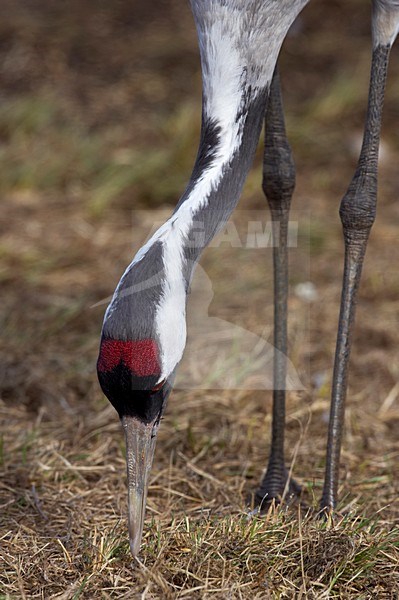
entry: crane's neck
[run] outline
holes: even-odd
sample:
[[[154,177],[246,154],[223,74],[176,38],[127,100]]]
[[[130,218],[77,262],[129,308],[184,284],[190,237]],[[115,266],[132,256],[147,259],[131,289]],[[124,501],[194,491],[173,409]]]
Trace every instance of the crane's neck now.
[[[138,252],[120,280],[104,319],[103,337],[121,340],[155,340],[159,350],[161,366],[160,380],[168,378],[180,360],[185,346],[186,336],[185,316],[187,293],[193,271],[202,251],[227,220],[238,201],[246,176],[251,165],[259,137],[267,99],[268,85],[252,91],[246,83],[244,70],[241,89],[225,108],[222,120],[208,112],[205,98],[203,112],[201,141],[192,176],[186,190],[170,218],[162,225]]]
[[[203,113],[200,146],[191,179],[173,214],[138,252],[119,283],[104,319],[103,337],[121,340],[155,340],[160,353],[161,369],[160,380],[169,377],[182,357],[186,339],[185,307],[188,287],[194,267],[202,251],[227,220],[237,203],[255,152],[265,111],[269,87],[282,41],[295,17],[308,0],[280,0],[274,3],[261,0],[206,0],[191,0],[198,32],[203,78]]]

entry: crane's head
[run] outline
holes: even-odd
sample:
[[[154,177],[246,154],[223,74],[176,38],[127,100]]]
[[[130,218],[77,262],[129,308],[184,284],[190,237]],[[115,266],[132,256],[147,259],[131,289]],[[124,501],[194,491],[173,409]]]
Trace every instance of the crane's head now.
[[[142,536],[149,476],[155,448],[156,436],[162,413],[171,389],[171,377],[166,380],[160,380],[161,372],[158,347],[156,341],[149,339],[133,341],[111,339],[103,336],[101,343],[97,367],[99,381],[103,391],[119,414],[125,432],[128,490],[128,512],[130,547],[133,555],[138,556]]]
[[[133,556],[137,555],[140,549],[149,475],[153,459],[157,431],[172,385],[176,369],[182,357],[186,341],[186,309],[188,272],[182,262],[182,253],[179,246],[180,238],[172,222],[166,222],[140,250],[121,278],[110,304],[105,314],[97,369],[99,381],[103,391],[118,412],[125,432],[128,488],[130,546]]]

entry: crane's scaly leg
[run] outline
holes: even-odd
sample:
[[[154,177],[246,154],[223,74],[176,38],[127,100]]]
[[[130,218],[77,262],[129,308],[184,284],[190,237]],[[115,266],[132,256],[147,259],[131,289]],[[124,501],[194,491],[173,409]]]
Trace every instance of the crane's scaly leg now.
[[[347,385],[348,363],[350,354],[357,293],[360,281],[363,261],[370,231],[374,221],[376,212],[378,154],[383,103],[389,55],[391,44],[376,44],[373,51],[368,106],[362,147],[357,168],[348,190],[342,199],[340,210],[345,246],[345,259],[341,303],[333,377],[324,487],[321,500],[321,510],[329,512],[336,507],[339,476],[339,464]]]
[[[290,147],[286,135],[280,85],[279,74],[276,67],[270,90],[265,122],[265,143],[263,167],[263,190],[267,198],[272,218],[274,275],[274,345],[275,349],[274,360],[274,378],[271,450],[267,470],[254,499],[260,507],[273,501],[280,501],[287,484],[288,472],[285,466],[284,453],[285,407],[287,336],[288,256],[288,232],[290,204],[295,185],[295,168]],[[289,494],[300,494],[300,486],[291,479],[288,489]]]

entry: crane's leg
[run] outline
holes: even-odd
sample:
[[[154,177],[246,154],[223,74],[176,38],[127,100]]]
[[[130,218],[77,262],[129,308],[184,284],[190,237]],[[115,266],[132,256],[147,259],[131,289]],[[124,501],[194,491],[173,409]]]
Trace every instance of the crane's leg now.
[[[287,337],[288,256],[288,232],[290,204],[295,185],[295,168],[290,147],[286,135],[279,76],[277,66],[271,86],[265,121],[265,143],[263,167],[263,190],[267,198],[271,213],[273,238],[274,288],[274,379],[271,450],[267,470],[255,497],[256,504],[260,506],[270,503],[273,499],[279,502],[287,485],[288,472],[285,466],[284,451],[285,405]],[[289,493],[299,494],[301,488],[292,479],[288,488]]]
[[[378,154],[383,103],[390,47],[390,43],[376,44],[374,39],[368,106],[362,147],[356,171],[349,187],[341,202],[340,210],[345,246],[345,259],[341,303],[333,377],[324,487],[321,500],[321,510],[329,512],[336,506],[339,475],[339,464],[347,385],[348,363],[350,354],[357,293],[360,281],[363,261],[370,231],[376,215]]]

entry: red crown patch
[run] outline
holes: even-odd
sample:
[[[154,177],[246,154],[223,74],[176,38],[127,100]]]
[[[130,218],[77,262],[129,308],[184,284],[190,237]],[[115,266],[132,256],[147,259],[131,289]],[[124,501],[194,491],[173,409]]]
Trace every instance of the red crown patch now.
[[[104,372],[110,371],[122,363],[137,376],[142,377],[153,375],[159,375],[161,370],[158,355],[158,348],[157,344],[154,340],[150,339],[131,341],[127,341],[111,339],[102,339],[97,367],[99,371]]]

